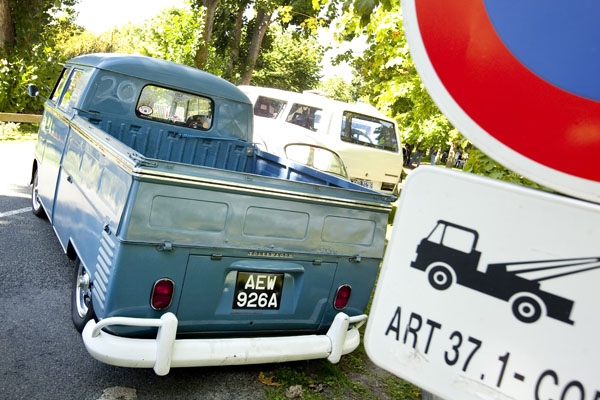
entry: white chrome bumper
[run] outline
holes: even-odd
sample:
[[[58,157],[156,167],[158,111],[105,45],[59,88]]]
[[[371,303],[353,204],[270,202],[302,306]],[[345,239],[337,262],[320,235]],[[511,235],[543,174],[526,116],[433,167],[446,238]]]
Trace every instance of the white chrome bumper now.
[[[223,339],[175,339],[178,321],[174,314],[166,313],[159,319],[152,319],[113,317],[104,319],[97,323],[93,320],[89,321],[82,332],[83,341],[89,353],[98,360],[111,365],[138,368],[153,368],[157,375],[167,375],[171,367],[183,367],[252,364],[279,362],[326,358],[333,363],[337,363],[342,355],[350,353],[358,347],[360,340],[358,328],[366,321],[368,315],[350,317],[340,311],[336,316],[326,335],[304,335],[281,337],[235,338]],[[102,331],[102,328],[111,325],[140,326],[158,327],[157,339],[140,339],[120,337]],[[349,329],[351,323],[357,324]]]

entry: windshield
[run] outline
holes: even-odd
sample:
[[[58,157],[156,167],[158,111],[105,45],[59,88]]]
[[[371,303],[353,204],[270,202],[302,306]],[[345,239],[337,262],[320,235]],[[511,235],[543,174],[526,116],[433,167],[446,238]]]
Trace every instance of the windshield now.
[[[340,176],[347,179],[348,177],[343,161],[337,154],[326,148],[305,144],[288,144],[285,148],[286,157],[289,159],[316,169],[325,172]]]
[[[341,135],[341,139],[344,141],[364,146],[377,148],[394,152],[398,152],[398,143],[394,123],[374,117],[362,115],[346,111],[343,115]]]

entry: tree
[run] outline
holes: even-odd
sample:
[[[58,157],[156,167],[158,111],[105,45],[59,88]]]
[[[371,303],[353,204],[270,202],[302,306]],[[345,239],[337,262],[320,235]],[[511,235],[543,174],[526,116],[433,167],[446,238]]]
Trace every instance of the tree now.
[[[451,155],[448,166],[452,166],[453,156],[456,149],[469,145],[466,141],[439,110],[424,88],[410,55],[404,32],[399,0],[389,0],[377,7],[378,1],[363,0],[357,3],[346,11],[343,20],[343,30],[337,35],[341,39],[347,39],[361,34],[366,36],[368,46],[363,55],[354,59],[354,65],[363,82],[359,90],[360,96],[384,112],[398,121],[404,143],[411,150],[434,150],[438,154],[447,149]]]
[[[154,17],[150,23],[146,25],[143,36],[144,42],[141,46],[145,50],[141,52],[154,57],[164,59],[175,62],[198,67],[198,52],[201,47],[202,40],[197,33],[203,30],[203,26],[205,19],[203,13],[199,13],[188,6],[181,9],[173,8],[163,10],[158,16]],[[203,56],[202,65],[205,70],[208,63],[208,58]]]
[[[291,28],[297,37],[301,36],[305,39],[316,30],[317,26],[322,25],[329,15],[334,15],[337,9],[328,12],[326,17],[320,19],[319,14],[322,7],[318,0],[221,0],[215,16],[215,23],[213,45],[217,54],[227,61],[223,70],[223,76],[235,83],[250,84],[253,80],[254,69],[261,64],[261,53],[264,46],[268,47],[272,40],[269,28],[276,23],[281,25],[285,29]]]
[[[320,62],[323,56],[323,49],[314,38],[304,38],[296,36],[291,28],[285,29],[279,24],[273,24],[271,30],[272,40],[262,53],[253,75],[253,83],[259,86],[265,86],[287,90],[300,92],[304,90],[315,88],[319,84],[321,67]]]
[[[0,0],[0,48],[4,49],[8,46],[12,45],[14,41],[14,34],[12,24],[12,22],[8,0]]]
[[[323,91],[332,99],[344,102],[351,103],[358,101],[358,93],[356,85],[351,85],[346,82],[343,78],[339,77],[335,77],[333,78],[329,78],[321,82],[316,88]]]
[[[201,4],[204,9],[203,11],[204,17],[204,23],[201,29],[202,33],[201,37],[202,41],[198,44],[195,56],[195,66],[199,69],[204,69],[208,59],[208,52],[212,40],[214,24],[215,13],[220,0],[202,0]],[[194,7],[196,11],[200,12],[200,5],[197,0]]]
[[[12,0],[0,0],[0,111],[19,112],[41,111],[42,104],[39,100],[30,98],[26,94],[26,86],[30,83],[36,84],[41,88],[52,86],[60,67],[57,63],[60,59],[60,55],[56,48],[56,39],[61,33],[73,30],[74,11],[73,6],[78,0],[34,0],[30,1]]]

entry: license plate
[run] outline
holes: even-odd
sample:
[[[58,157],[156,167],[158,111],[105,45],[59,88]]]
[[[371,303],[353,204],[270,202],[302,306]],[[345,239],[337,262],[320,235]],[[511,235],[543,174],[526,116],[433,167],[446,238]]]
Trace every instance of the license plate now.
[[[283,284],[283,274],[248,272],[238,271],[232,309],[279,309]]]
[[[369,180],[355,179],[351,179],[352,182],[369,189],[372,189],[373,187],[373,182]]]

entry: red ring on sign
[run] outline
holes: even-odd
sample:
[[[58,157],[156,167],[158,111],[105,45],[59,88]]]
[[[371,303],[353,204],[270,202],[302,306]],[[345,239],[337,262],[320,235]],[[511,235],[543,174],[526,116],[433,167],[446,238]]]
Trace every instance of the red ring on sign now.
[[[521,155],[560,172],[586,179],[600,182],[600,164],[593,162],[600,153],[600,103],[567,92],[538,77],[513,56],[497,34],[487,14],[483,0],[444,1],[438,0],[415,0],[416,13],[421,35],[428,57],[440,80],[456,102],[471,119],[490,135]]]

